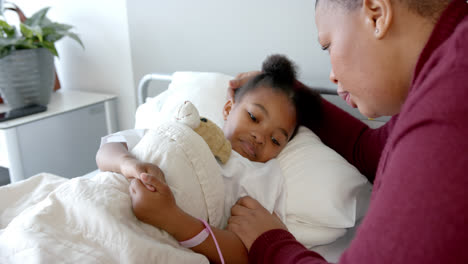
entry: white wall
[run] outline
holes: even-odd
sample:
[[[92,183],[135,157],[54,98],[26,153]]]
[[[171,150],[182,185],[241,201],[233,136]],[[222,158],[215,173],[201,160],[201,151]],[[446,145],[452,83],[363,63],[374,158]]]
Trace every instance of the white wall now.
[[[285,53],[300,66],[300,78],[310,84],[332,87],[328,79],[330,67],[328,55],[319,48],[314,18],[314,0],[297,0],[293,1],[275,0],[238,0],[234,1],[204,0],[193,1],[189,0],[128,0],[127,6],[134,78],[136,82],[145,74],[151,72],[171,73],[175,71],[215,71],[233,75],[241,72],[259,68],[267,55],[274,53]]]
[[[79,34],[85,46],[84,50],[76,43],[70,39],[63,39],[56,44],[60,57],[56,62],[57,69],[61,84],[63,89],[82,90],[115,94],[119,96],[117,109],[120,129],[126,129],[134,126],[134,114],[136,107],[136,95],[131,64],[131,59],[126,4],[126,0],[82,0],[78,1],[72,0],[15,0],[14,2],[29,16],[34,12],[45,6],[50,6],[49,18],[54,21],[74,25],[74,31]]]

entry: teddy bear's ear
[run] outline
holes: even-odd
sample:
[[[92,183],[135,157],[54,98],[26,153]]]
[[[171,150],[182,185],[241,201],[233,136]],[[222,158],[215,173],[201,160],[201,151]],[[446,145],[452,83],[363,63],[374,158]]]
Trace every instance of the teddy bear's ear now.
[[[200,124],[200,118],[199,113],[196,107],[189,101],[186,101],[182,104],[181,104],[176,112],[174,117],[177,122],[180,122],[192,128],[192,129],[197,128]]]

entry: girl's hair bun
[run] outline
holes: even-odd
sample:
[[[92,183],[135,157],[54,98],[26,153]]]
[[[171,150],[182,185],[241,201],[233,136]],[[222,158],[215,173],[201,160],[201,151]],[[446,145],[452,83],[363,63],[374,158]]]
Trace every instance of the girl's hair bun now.
[[[293,83],[296,78],[296,65],[285,56],[283,55],[275,54],[269,56],[263,63],[262,67],[262,71],[266,74],[270,76],[274,79],[274,82],[285,83]]]

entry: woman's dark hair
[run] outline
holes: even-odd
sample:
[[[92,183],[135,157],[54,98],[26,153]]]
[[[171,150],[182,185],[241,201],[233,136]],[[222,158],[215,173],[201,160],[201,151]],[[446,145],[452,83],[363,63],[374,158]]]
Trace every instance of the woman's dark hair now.
[[[422,16],[433,20],[438,18],[436,16],[443,10],[445,9],[450,0],[397,0],[404,4],[412,11]],[[362,0],[316,0],[316,7],[319,2],[329,2],[336,3],[345,8],[349,10],[354,10],[362,5]]]
[[[284,55],[275,54],[268,57],[263,63],[262,68],[262,72],[258,75],[254,77],[241,87],[235,90],[235,102],[242,100],[243,96],[261,87],[266,87],[278,92],[284,93],[289,98],[296,109],[296,116],[297,124],[293,136],[294,136],[299,126],[302,125],[312,128],[320,121],[321,113],[321,99],[319,93],[297,81],[297,66]]]

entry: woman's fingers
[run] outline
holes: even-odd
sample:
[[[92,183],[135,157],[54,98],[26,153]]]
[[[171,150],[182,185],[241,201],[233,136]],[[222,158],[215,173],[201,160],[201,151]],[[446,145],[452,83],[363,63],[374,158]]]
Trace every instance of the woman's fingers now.
[[[250,209],[240,203],[247,203],[256,202],[255,200],[249,197],[245,197],[231,208],[231,216],[228,220],[228,224],[227,229],[236,234],[242,241],[248,250],[257,238],[262,234],[273,229],[282,229],[287,230],[286,226],[284,225],[276,214],[271,214],[269,211],[262,207]]]
[[[236,233],[237,233],[239,229],[244,218],[239,216],[230,216],[228,220],[228,224],[226,228],[230,231]]]
[[[150,164],[147,170],[147,173],[156,177],[160,181],[165,183],[165,179],[164,174],[161,169],[157,166],[153,164]]]
[[[249,71],[251,72],[246,72],[238,74],[235,79],[234,79],[229,82],[230,88],[233,88],[234,90],[240,87],[250,80],[252,78],[257,75],[261,73],[260,71]]]
[[[254,209],[263,207],[258,201],[249,196],[245,196],[241,198],[235,203],[238,205],[240,205],[250,209]]]
[[[249,71],[251,72],[246,72],[238,74],[235,78],[229,81],[228,93],[227,94],[227,99],[231,99],[234,98],[235,90],[239,88],[249,81],[252,78],[257,75],[261,73],[260,71]]]
[[[231,216],[243,216],[249,214],[249,213],[251,209],[250,209],[238,204],[235,204],[231,209]]]
[[[155,188],[156,189],[151,191],[157,191],[163,194],[166,194],[170,192],[170,189],[167,184],[160,180],[156,177],[152,175],[146,173],[142,173],[141,175],[141,179],[143,183],[147,186],[150,186]]]
[[[232,206],[231,211],[231,215],[234,216],[246,215],[252,213],[252,209],[257,208],[261,205],[254,199],[249,196],[246,196],[241,198]]]
[[[130,195],[132,196],[132,200],[133,199],[140,195],[142,190],[146,187],[144,185],[139,179],[135,179],[135,178],[131,180],[129,187]]]

